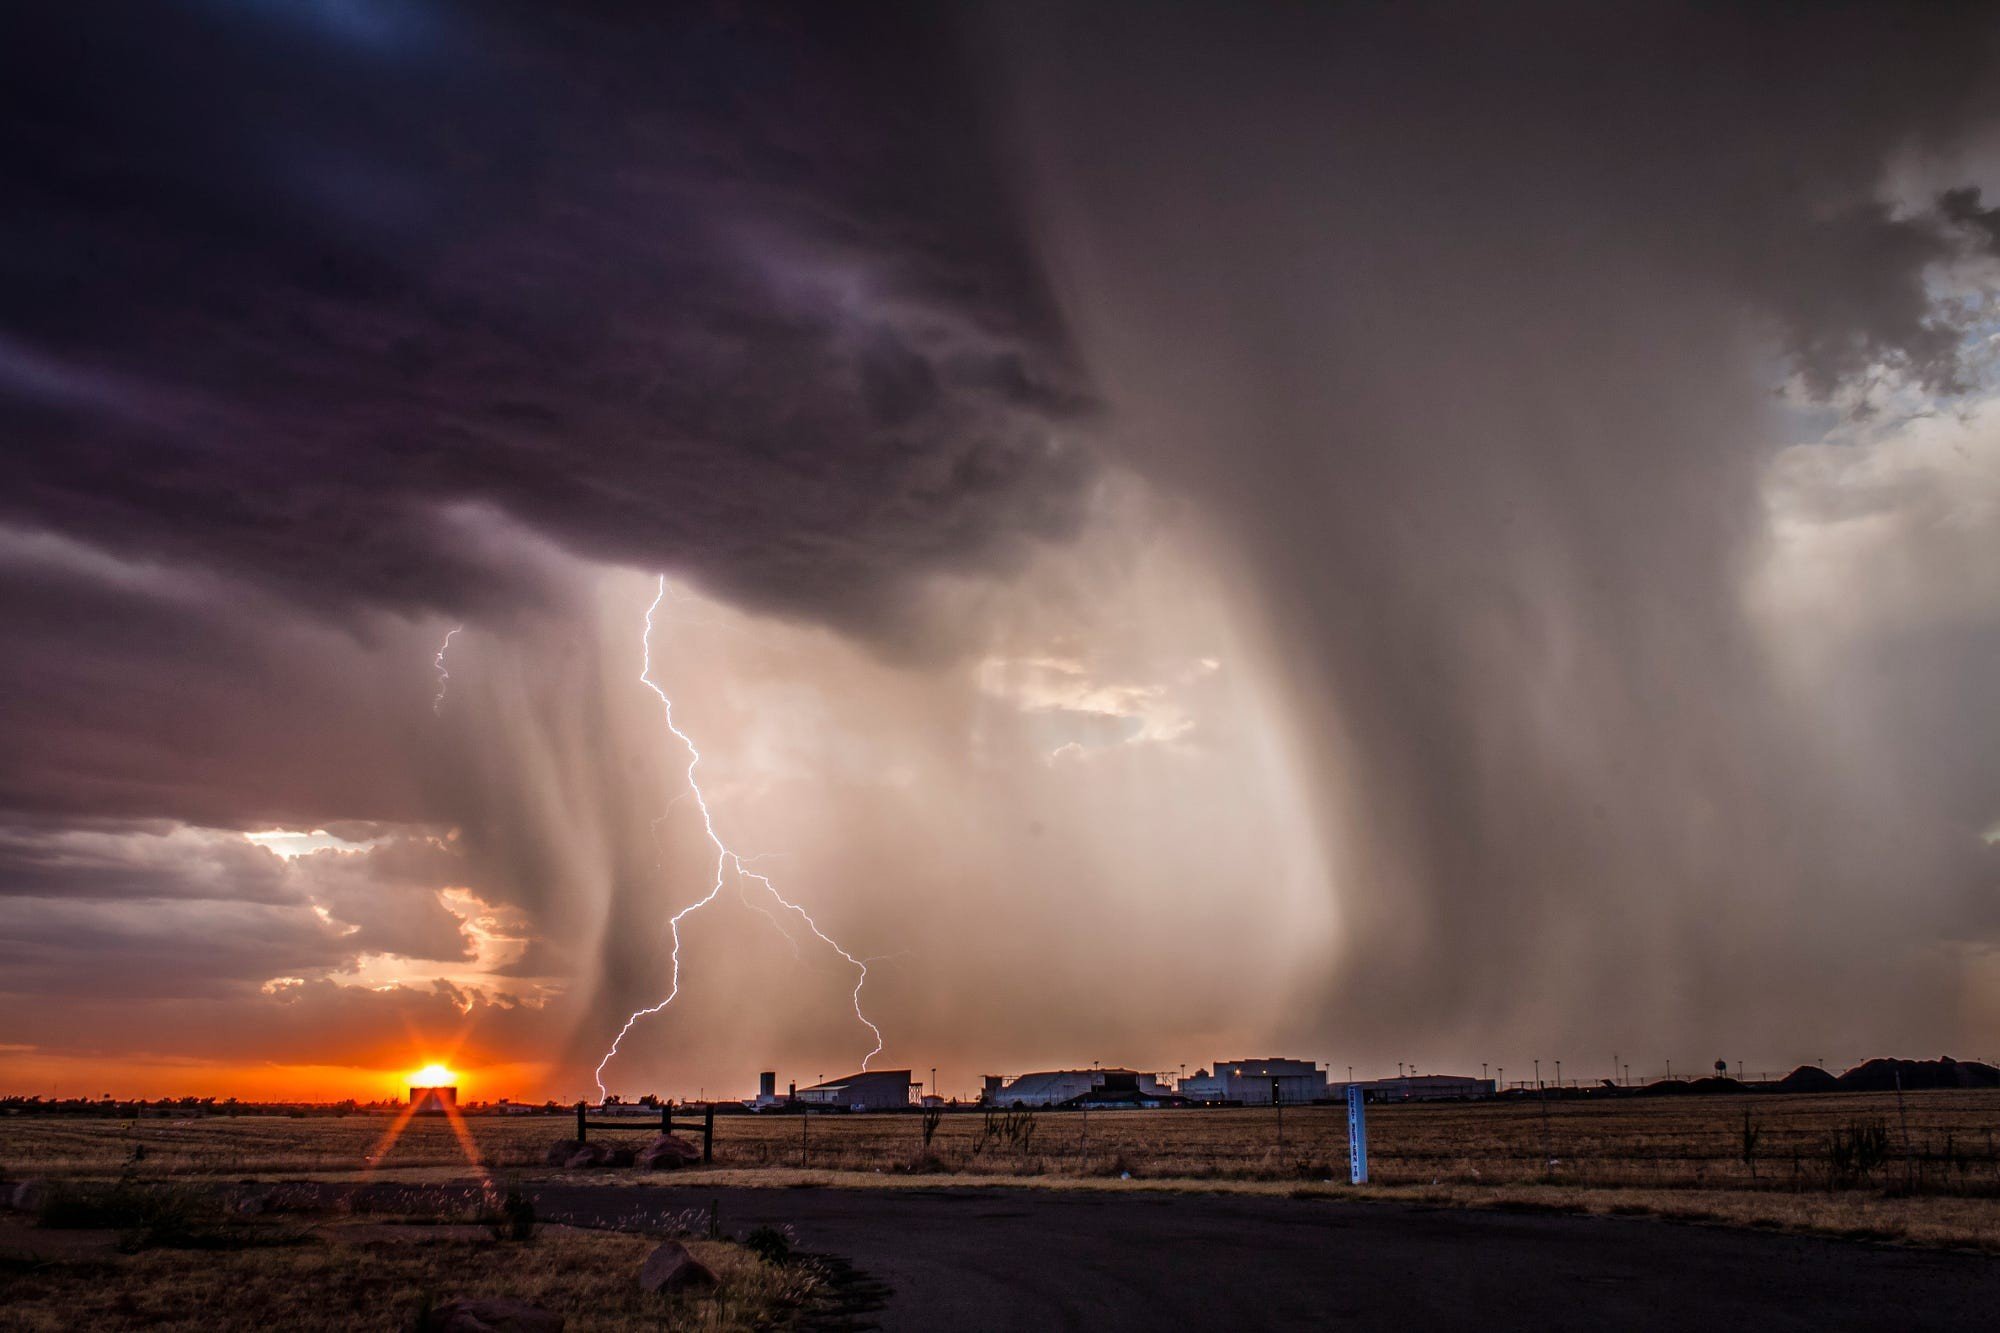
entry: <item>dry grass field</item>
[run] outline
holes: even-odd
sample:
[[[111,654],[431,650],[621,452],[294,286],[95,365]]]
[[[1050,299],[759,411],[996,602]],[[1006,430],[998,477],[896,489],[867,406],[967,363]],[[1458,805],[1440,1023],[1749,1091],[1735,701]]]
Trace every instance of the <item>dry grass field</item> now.
[[[1688,1218],[2000,1249],[2000,1091],[1921,1092],[1531,1101],[1370,1107],[1371,1195],[1470,1204],[1657,1213]],[[935,1122],[928,1144],[920,1115],[720,1117],[716,1123],[716,1164],[698,1178],[737,1183],[897,1183],[948,1174],[966,1183],[1085,1183],[1108,1188],[1224,1188],[1355,1195],[1346,1182],[1346,1122],[1342,1108],[1263,1109],[946,1114]],[[387,1120],[357,1115],[344,1118],[0,1119],[0,1171],[9,1175],[137,1173],[148,1176],[386,1175],[465,1172],[466,1154],[445,1122],[417,1120],[377,1159]],[[566,1117],[494,1117],[466,1121],[484,1163],[503,1170],[539,1172],[547,1143],[571,1132]],[[592,1178],[623,1181],[633,1173],[612,1171]]]
[[[1925,1091],[1906,1094],[1769,1095],[1370,1106],[1371,1178],[1382,1185],[1559,1183],[1604,1187],[1767,1189],[1901,1181],[1941,1191],[1978,1193],[2000,1187],[2000,1091]],[[868,1172],[962,1172],[993,1176],[1132,1176],[1201,1180],[1346,1178],[1346,1121],[1340,1107],[1286,1108],[1237,1109],[944,1115],[927,1145],[919,1115],[727,1116],[716,1119],[716,1166]],[[11,1175],[140,1172],[223,1176],[465,1166],[465,1150],[443,1119],[419,1118],[384,1151],[388,1118],[358,1114],[341,1118],[225,1117],[147,1119],[0,1117],[0,1171]],[[499,1168],[538,1168],[548,1143],[571,1132],[568,1117],[471,1117],[464,1122],[485,1161]],[[1828,1180],[1833,1140],[1871,1125],[1885,1135],[1887,1159],[1851,1181]],[[1745,1156],[1746,1117],[1755,1143]]]
[[[693,1240],[689,1248],[723,1279],[721,1296],[672,1300],[643,1293],[633,1279],[654,1240],[614,1233],[551,1229],[528,1245],[456,1237],[425,1243],[348,1241],[336,1232],[297,1243],[218,1250],[159,1248],[133,1254],[84,1254],[34,1262],[4,1283],[6,1312],[0,1326],[18,1330],[182,1329],[213,1333],[254,1333],[275,1327],[298,1330],[399,1330],[414,1327],[426,1299],[507,1297],[565,1314],[574,1328],[604,1331],[680,1329],[723,1332],[767,1328],[798,1298],[784,1287],[787,1279],[737,1246]]]
[[[534,1225],[531,1217],[517,1229],[455,1194],[414,1195],[395,1211],[374,1212],[253,1194],[269,1201],[251,1215],[230,1203],[230,1193],[175,1183],[122,1181],[49,1185],[36,1215],[0,1215],[0,1327],[25,1330],[158,1328],[244,1333],[276,1327],[305,1330],[422,1330],[442,1323],[434,1314],[448,1301],[503,1298],[566,1316],[572,1328],[622,1333],[627,1330],[747,1330],[789,1326],[815,1303],[822,1283],[815,1266],[655,1221],[651,1235]],[[713,1286],[674,1295],[646,1292],[635,1279],[662,1232],[673,1232],[714,1276]]]

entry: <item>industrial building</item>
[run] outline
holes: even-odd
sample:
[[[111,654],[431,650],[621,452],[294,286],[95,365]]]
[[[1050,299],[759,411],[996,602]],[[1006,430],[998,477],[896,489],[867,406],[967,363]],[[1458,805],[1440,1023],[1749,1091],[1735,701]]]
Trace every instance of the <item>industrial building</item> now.
[[[1494,1096],[1496,1089],[1495,1080],[1451,1075],[1411,1075],[1401,1077],[1359,1081],[1354,1084],[1362,1089],[1367,1100],[1374,1102],[1395,1102],[1465,1100]],[[1332,1096],[1345,1098],[1348,1083],[1331,1084]]]
[[[1246,1105],[1271,1105],[1274,1095],[1281,1104],[1303,1104],[1325,1099],[1330,1093],[1326,1074],[1313,1061],[1278,1058],[1257,1058],[1216,1061],[1213,1074],[1203,1069],[1180,1082],[1179,1091],[1191,1101],[1236,1103]]]
[[[1161,1106],[1178,1100],[1174,1091],[1151,1074],[1125,1069],[1083,1069],[1039,1072],[1021,1075],[1010,1082],[999,1076],[987,1076],[981,1100],[984,1105],[1004,1108],[1049,1107],[1077,1104],[1100,1105]]]
[[[860,1072],[847,1077],[796,1090],[795,1101],[806,1106],[859,1111],[904,1110],[911,1106],[914,1083],[911,1070]]]
[[[413,1086],[409,1089],[412,1114],[448,1114],[457,1108],[457,1090],[455,1086],[431,1086],[423,1087]]]

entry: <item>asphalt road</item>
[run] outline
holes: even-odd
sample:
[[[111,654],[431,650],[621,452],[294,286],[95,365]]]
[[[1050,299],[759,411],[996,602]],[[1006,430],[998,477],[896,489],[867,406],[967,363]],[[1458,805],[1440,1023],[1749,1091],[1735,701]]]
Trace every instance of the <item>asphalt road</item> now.
[[[1903,1329],[2000,1328],[2000,1259],[1634,1219],[1515,1214],[1248,1196],[971,1190],[705,1189],[545,1186],[534,1191],[543,1218],[596,1224],[719,1205],[722,1228],[737,1235],[758,1224],[790,1224],[804,1250],[840,1256],[889,1290],[854,1326],[911,1329],[1163,1330],[1209,1325],[1231,1328],[1565,1329],[1696,1330],[1732,1327],[1823,1330],[1877,1324]]]

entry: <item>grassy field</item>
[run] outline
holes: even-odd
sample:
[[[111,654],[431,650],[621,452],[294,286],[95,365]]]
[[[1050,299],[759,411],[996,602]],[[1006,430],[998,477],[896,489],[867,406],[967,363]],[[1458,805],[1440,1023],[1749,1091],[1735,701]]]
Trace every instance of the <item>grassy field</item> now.
[[[1380,1184],[1513,1184],[1548,1181],[1605,1187],[1765,1189],[1894,1182],[1975,1194],[2000,1185],[2000,1091],[1925,1091],[1899,1098],[1892,1093],[1371,1106],[1371,1179]],[[1346,1176],[1346,1122],[1339,1107],[1288,1108],[1281,1119],[1270,1109],[1026,1113],[1015,1118],[969,1113],[944,1115],[927,1145],[918,1115],[719,1117],[716,1122],[717,1167],[1075,1176],[1121,1175],[1191,1179],[1314,1179]],[[445,1121],[419,1118],[385,1148],[386,1118],[353,1114],[345,1118],[219,1117],[175,1119],[0,1118],[0,1172],[11,1174],[141,1171],[218,1175],[464,1166],[466,1153]],[[474,1117],[464,1121],[484,1161],[503,1168],[539,1167],[547,1144],[571,1132],[567,1117]],[[1887,1159],[1830,1180],[1834,1141],[1870,1127],[1879,1129]],[[1754,1143],[1745,1155],[1746,1119]]]
[[[1370,1107],[1371,1185],[1363,1192],[1347,1185],[1345,1112],[1339,1107],[1291,1108],[1280,1119],[1270,1108],[942,1116],[927,1141],[920,1115],[720,1117],[716,1122],[715,1167],[685,1178],[744,1184],[882,1184],[953,1178],[962,1183],[1087,1184],[1096,1188],[1215,1188],[1412,1199],[1441,1203],[1631,1213],[2000,1249],[2000,1091],[1929,1091],[1908,1093],[1565,1100]],[[0,1173],[231,1177],[327,1173],[345,1178],[465,1174],[466,1152],[445,1122],[420,1119],[385,1149],[386,1119],[359,1115],[342,1118],[215,1118],[178,1120],[0,1119]],[[466,1121],[482,1162],[496,1169],[536,1175],[548,1143],[572,1131],[563,1117],[495,1117]],[[647,1179],[629,1171],[593,1175],[606,1182]]]
[[[412,1212],[359,1215],[347,1210],[270,1207],[247,1217],[215,1191],[168,1183],[135,1183],[53,1186],[38,1215],[0,1216],[0,1328],[28,1330],[155,1328],[250,1333],[275,1327],[304,1330],[424,1330],[438,1323],[430,1313],[453,1299],[509,1298],[564,1316],[578,1330],[743,1330],[786,1327],[814,1305],[821,1281],[811,1264],[758,1254],[732,1241],[685,1235],[684,1244],[717,1277],[713,1288],[674,1296],[645,1292],[635,1280],[657,1237],[532,1225],[512,1234],[454,1204]]]

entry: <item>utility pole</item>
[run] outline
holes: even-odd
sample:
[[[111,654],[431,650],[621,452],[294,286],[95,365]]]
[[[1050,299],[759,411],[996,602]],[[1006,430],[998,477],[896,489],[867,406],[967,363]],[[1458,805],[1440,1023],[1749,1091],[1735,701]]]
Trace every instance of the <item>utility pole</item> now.
[[[1534,1059],[1534,1076],[1537,1089],[1539,1090],[1541,1086],[1541,1081],[1539,1075],[1539,1058]]]
[[[1561,1062],[1559,1059],[1554,1062],[1557,1075],[1557,1081],[1559,1092],[1563,1086],[1561,1071]]]

